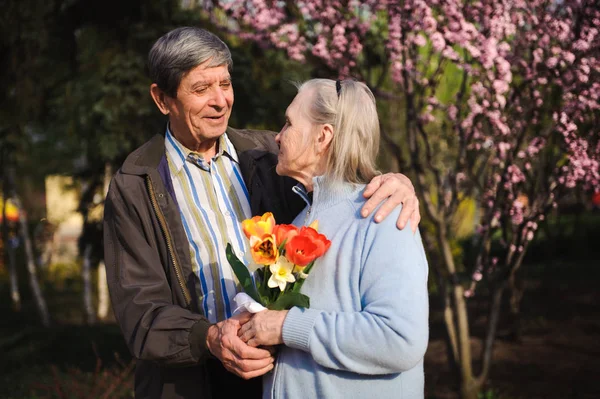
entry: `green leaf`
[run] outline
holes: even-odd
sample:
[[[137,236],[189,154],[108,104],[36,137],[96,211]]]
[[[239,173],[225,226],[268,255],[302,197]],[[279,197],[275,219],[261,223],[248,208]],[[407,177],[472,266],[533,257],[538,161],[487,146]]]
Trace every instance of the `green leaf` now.
[[[292,292],[300,292],[300,290],[306,279],[304,279],[298,278],[296,282],[293,285]],[[307,274],[307,276],[310,272],[315,262],[316,261],[313,261],[310,263],[304,268],[303,273]]]
[[[257,291],[248,269],[238,258],[233,252],[232,248],[230,243],[228,243],[226,249],[226,253],[227,259],[231,266],[238,280],[242,286],[245,292],[256,301],[260,303],[264,306],[265,305]]]
[[[268,305],[268,309],[273,310],[286,310],[291,308],[295,306],[305,308],[310,308],[310,302],[309,297],[303,294],[295,292],[286,292],[280,296],[276,301]]]

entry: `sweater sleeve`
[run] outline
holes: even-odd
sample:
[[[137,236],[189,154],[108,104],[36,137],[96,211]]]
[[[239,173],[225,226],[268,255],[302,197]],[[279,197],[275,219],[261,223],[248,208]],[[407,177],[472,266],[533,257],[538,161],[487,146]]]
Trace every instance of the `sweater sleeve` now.
[[[369,223],[361,257],[360,293],[362,310],[355,312],[328,312],[315,309],[291,309],[283,325],[283,340],[287,346],[308,352],[318,364],[333,369],[373,375],[403,372],[412,368],[423,358],[428,343],[428,300],[427,285],[428,267],[419,232],[413,234],[409,226],[400,231],[394,227],[398,211],[380,224]]]

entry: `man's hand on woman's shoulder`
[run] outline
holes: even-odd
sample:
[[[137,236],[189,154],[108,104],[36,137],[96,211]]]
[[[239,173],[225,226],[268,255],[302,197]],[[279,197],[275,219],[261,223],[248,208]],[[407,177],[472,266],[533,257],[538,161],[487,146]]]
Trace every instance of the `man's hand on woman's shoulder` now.
[[[364,197],[368,199],[361,211],[362,217],[367,217],[383,202],[377,211],[374,220],[379,222],[386,218],[396,207],[402,204],[402,210],[397,221],[397,227],[402,230],[410,220],[412,231],[416,231],[421,218],[419,210],[419,201],[416,196],[414,188],[411,181],[405,175],[398,173],[389,173],[374,177],[366,187],[364,193]]]

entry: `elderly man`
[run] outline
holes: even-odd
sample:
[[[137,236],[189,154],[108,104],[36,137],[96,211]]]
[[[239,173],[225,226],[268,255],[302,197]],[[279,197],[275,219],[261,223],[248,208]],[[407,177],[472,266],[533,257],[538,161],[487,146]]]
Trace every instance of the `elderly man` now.
[[[138,360],[135,379],[135,392],[137,398],[228,398],[237,395],[261,397],[261,385],[258,377],[273,368],[273,355],[268,349],[248,347],[237,335],[240,325],[247,321],[248,315],[232,316],[235,310],[231,300],[240,289],[225,257],[225,248],[228,242],[241,257],[249,247],[241,232],[240,221],[271,210],[279,223],[289,223],[305,205],[290,189],[298,182],[275,174],[278,149],[273,132],[231,129],[228,125],[234,99],[230,70],[232,62],[228,47],[213,34],[198,28],[180,28],[167,33],[156,42],[149,52],[150,92],[159,110],[169,118],[166,129],[131,154],[114,177],[105,203],[105,261],[114,312],[131,351]],[[415,227],[419,218],[416,199],[411,185],[400,175],[385,175],[374,180],[366,194],[374,194],[363,210],[365,216],[387,197],[376,217],[378,221],[402,201],[405,205],[398,224],[401,228],[410,217]]]

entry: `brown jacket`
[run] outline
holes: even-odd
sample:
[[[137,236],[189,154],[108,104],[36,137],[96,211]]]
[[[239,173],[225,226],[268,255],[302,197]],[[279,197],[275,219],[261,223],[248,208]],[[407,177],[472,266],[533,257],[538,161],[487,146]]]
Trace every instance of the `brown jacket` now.
[[[104,221],[105,254],[108,282],[114,312],[132,354],[138,359],[135,380],[136,398],[215,398],[228,397],[242,391],[246,397],[260,397],[260,379],[248,382],[229,374],[210,353],[206,346],[206,335],[210,322],[200,314],[191,294],[200,283],[197,275],[192,272],[189,244],[183,227],[166,160],[163,135],[157,135],[130,155],[112,180],[106,201]],[[278,149],[273,132],[230,129],[226,131],[238,154],[241,169],[250,197],[252,214],[257,215],[269,211],[273,212],[278,223],[289,223],[304,206],[300,199],[292,193],[291,188],[296,183],[293,179],[279,177],[275,172]]]

